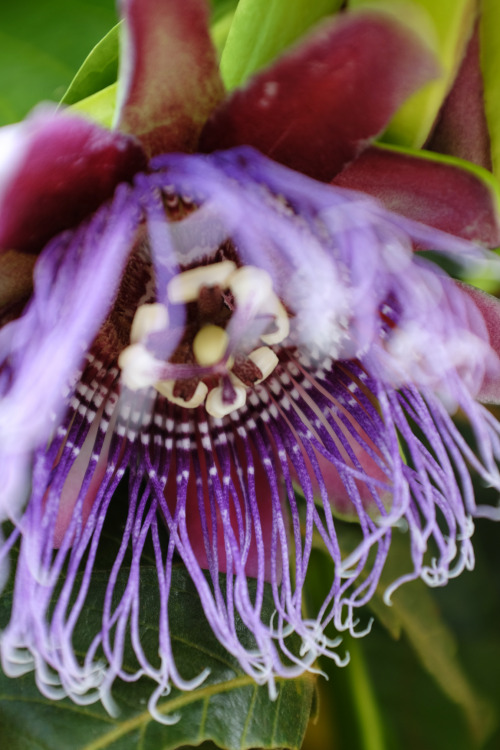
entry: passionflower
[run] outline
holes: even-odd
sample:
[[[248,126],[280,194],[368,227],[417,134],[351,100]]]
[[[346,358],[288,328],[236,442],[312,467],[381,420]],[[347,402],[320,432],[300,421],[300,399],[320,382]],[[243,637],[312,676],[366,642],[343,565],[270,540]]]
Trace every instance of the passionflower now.
[[[38,686],[50,698],[65,695],[82,704],[99,698],[112,711],[111,685],[118,678],[129,681],[148,675],[158,684],[150,699],[150,711],[172,684],[186,691],[199,685],[208,674],[187,678],[178,671],[169,625],[169,602],[174,566],[181,563],[191,576],[212,632],[252,678],[275,694],[275,678],[298,676],[324,654],[342,663],[337,641],[324,635],[328,625],[360,635],[355,611],[372,597],[395,533],[407,533],[411,564],[389,590],[417,576],[436,586],[473,564],[473,518],[483,515],[498,518],[499,509],[475,504],[471,473],[499,490],[500,425],[480,402],[498,381],[499,363],[490,338],[496,303],[455,283],[437,265],[413,252],[416,245],[450,256],[459,264],[495,263],[481,247],[390,212],[371,197],[320,182],[270,160],[252,148],[238,147],[206,154],[160,153],[157,144],[179,132],[162,123],[145,134],[131,115],[146,150],[156,155],[147,164],[136,140],[81,124],[69,129],[67,156],[83,138],[83,163],[68,157],[64,169],[73,169],[69,202],[79,210],[69,216],[56,177],[35,230],[19,219],[26,204],[20,201],[0,226],[3,241],[26,252],[40,247],[53,234],[36,261],[32,294],[16,285],[0,331],[3,495],[1,515],[13,524],[0,550],[3,572],[14,544],[18,547],[11,618],[0,639],[3,669],[13,676],[35,669]],[[100,624],[81,659],[74,653],[73,636],[88,604],[96,555],[105,543],[103,527],[128,474],[127,518],[107,584]],[[140,577],[147,544],[152,547],[161,607],[157,631],[159,662],[151,663],[142,645]],[[322,545],[334,563],[330,591],[319,612],[303,614],[302,600],[313,543]],[[36,167],[43,122],[22,154],[17,151],[10,169]],[[357,520],[361,537],[355,549],[342,549],[337,517]],[[451,419],[457,409],[469,421],[476,444],[468,445]],[[133,674],[123,664],[124,644],[129,636],[139,666]],[[265,590],[271,592],[274,609],[270,616],[263,606]],[[217,115],[202,139],[205,149],[217,127]],[[66,125],[70,120],[50,115],[50,128]],[[195,17],[176,11],[186,30]],[[127,101],[137,116],[134,84]],[[241,637],[242,628],[253,636],[251,646]],[[202,100],[209,111],[217,95]],[[99,173],[99,191],[89,190]],[[132,19],[139,4],[128,3]]]

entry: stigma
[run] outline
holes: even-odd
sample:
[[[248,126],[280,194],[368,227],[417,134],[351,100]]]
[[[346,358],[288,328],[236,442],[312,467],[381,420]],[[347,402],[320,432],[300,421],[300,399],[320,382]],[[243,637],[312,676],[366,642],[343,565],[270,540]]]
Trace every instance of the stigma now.
[[[265,381],[274,371],[280,361],[275,349],[284,343],[290,334],[290,320],[287,310],[274,291],[271,277],[265,270],[249,265],[238,267],[233,260],[222,260],[182,271],[171,278],[164,291],[164,300],[140,305],[135,314],[130,331],[130,344],[121,353],[118,360],[122,384],[132,391],[152,387],[171,403],[186,409],[195,409],[202,406],[210,416],[221,419],[245,405],[248,392]]]

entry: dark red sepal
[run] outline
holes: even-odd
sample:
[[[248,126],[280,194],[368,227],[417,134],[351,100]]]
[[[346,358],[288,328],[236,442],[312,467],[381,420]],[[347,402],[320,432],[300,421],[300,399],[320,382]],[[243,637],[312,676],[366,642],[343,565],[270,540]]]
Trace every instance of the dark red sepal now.
[[[37,253],[53,235],[78,223],[113,195],[117,184],[130,180],[137,171],[146,168],[146,159],[143,151],[136,139],[110,131],[79,117],[47,110],[39,110],[22,123],[2,129],[0,136],[9,147],[9,153],[4,152],[0,188],[0,250],[12,249]]]
[[[201,130],[209,115],[225,94],[219,73],[217,60],[208,29],[209,14],[207,0],[121,0],[121,12],[126,27],[125,44],[122,56],[126,63],[120,70],[120,95],[117,126],[121,131],[137,135],[149,156],[172,151],[192,151],[196,148]]]
[[[408,96],[436,74],[434,58],[427,48],[405,27],[386,14],[367,11],[338,16],[269,68],[252,79],[246,88],[237,91],[218,108],[208,122],[201,136],[200,149],[206,152],[244,144],[251,145],[275,160],[315,178],[328,181],[346,164],[359,155],[374,137],[383,131],[393,114]]]
[[[372,146],[335,178],[334,184],[370,194],[382,201],[387,208],[410,218],[463,238],[479,242],[489,247],[500,246],[500,230],[497,206],[497,198],[491,186],[475,172],[449,160],[426,158],[420,151],[413,154],[393,148]]]
[[[425,147],[430,150],[459,157],[472,162],[489,170],[492,169],[490,138],[484,109],[483,82],[480,66],[479,31],[477,23],[453,86],[443,105],[434,131]]]

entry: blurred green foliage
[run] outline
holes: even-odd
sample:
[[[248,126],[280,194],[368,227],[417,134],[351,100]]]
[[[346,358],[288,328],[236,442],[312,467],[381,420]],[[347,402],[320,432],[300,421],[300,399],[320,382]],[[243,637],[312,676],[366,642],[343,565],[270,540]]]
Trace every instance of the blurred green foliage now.
[[[0,125],[21,120],[37,102],[46,100],[58,102],[90,49],[102,38],[117,21],[115,0],[16,0],[16,2],[0,2]]]

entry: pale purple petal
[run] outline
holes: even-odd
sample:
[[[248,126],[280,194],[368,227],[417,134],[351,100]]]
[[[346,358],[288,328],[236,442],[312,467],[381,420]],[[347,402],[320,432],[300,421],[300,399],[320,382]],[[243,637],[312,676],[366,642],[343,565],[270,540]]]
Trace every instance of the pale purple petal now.
[[[112,304],[117,290],[122,270],[129,254],[137,224],[138,215],[131,204],[129,190],[123,185],[118,191],[112,206],[103,208],[85,225],[75,232],[62,235],[49,244],[40,256],[34,271],[34,291],[30,302],[21,316],[0,329],[0,390],[2,398],[0,404],[0,460],[4,482],[0,514],[3,518],[15,516],[25,495],[22,489],[22,469],[33,450],[47,440],[60,420],[66,407],[65,395],[73,390],[75,374]]]

